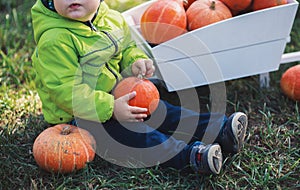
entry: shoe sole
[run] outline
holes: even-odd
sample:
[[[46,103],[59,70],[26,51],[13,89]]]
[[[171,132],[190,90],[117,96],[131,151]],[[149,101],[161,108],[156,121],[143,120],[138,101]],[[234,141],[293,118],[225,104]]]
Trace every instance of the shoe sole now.
[[[248,124],[248,120],[247,115],[243,114],[245,113],[237,112],[232,119],[232,124],[231,122],[232,130],[233,134],[235,138],[238,143],[238,151],[240,150],[244,143],[245,138]]]
[[[219,174],[221,170],[222,166],[223,158],[221,149],[220,145],[216,144],[212,144],[207,153],[207,159],[208,165],[212,173],[217,174]]]

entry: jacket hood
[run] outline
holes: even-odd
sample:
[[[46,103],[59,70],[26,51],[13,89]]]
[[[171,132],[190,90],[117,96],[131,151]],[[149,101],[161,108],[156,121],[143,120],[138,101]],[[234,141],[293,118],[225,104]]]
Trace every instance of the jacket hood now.
[[[60,15],[56,12],[51,10],[44,6],[44,5],[41,0],[37,0],[31,10],[32,17],[32,21],[34,33],[34,39],[37,44],[42,34],[48,30],[55,28],[66,28],[71,31],[78,34],[83,34],[89,36],[92,29],[88,26],[79,21],[69,19],[64,17]],[[98,12],[97,18],[92,22],[96,23],[106,14],[108,10],[108,6],[104,3],[106,2],[101,2]]]

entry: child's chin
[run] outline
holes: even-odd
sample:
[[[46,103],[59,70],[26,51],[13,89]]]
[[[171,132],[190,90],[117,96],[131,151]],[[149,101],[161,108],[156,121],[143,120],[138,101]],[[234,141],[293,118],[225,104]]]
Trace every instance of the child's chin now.
[[[81,22],[85,22],[89,20],[91,20],[86,16],[84,16],[84,15],[80,13],[81,14],[75,13],[67,15],[67,19],[68,18],[72,20],[80,21]]]

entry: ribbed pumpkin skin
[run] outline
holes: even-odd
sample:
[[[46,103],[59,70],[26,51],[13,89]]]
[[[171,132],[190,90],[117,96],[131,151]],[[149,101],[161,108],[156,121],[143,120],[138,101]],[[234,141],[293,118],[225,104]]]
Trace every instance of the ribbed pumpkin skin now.
[[[290,98],[296,101],[300,101],[300,65],[296,65],[291,67],[283,73],[283,74],[280,81],[280,86],[284,94],[286,95]]]
[[[186,12],[188,21],[188,30],[194,30],[205,26],[222,20],[227,19],[232,17],[231,11],[230,10],[225,4],[218,0],[198,0],[191,4],[191,5]]]
[[[68,173],[81,169],[85,167],[87,162],[89,162],[93,160],[95,156],[96,143],[93,136],[87,131],[78,127],[70,125],[64,124],[60,124],[48,128],[43,131],[35,140],[33,147],[33,155],[35,160],[40,167],[47,171],[51,172]],[[70,134],[61,134],[65,130],[69,130]]]
[[[253,0],[252,8],[254,11],[263,9],[272,7],[280,5],[287,4],[287,0]]]
[[[140,21],[142,34],[146,41],[153,44],[159,44],[165,42],[178,36],[186,32],[186,28],[187,20],[184,7],[183,6],[183,0],[158,0],[150,5],[145,11],[142,16]]]
[[[149,115],[155,111],[158,106],[159,101],[160,97],[159,93],[156,87],[152,82],[147,79],[144,79],[136,77],[127,77],[120,81],[114,90],[113,93],[116,99],[127,94],[131,92],[136,91],[136,96],[130,100],[129,101],[129,105],[134,106],[145,108],[149,109],[148,110],[146,114]]]
[[[240,11],[244,10],[250,6],[252,1],[253,0],[221,0],[224,4],[228,6],[230,10],[235,11]]]

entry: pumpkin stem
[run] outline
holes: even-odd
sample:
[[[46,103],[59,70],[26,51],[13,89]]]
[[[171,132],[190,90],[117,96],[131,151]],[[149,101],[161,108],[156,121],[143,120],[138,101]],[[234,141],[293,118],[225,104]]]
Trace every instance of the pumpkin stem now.
[[[210,9],[215,10],[215,3],[216,5],[215,1],[212,1],[211,4]]]
[[[69,135],[71,132],[71,127],[69,125],[65,125],[67,126],[64,126],[61,132],[62,135]]]

